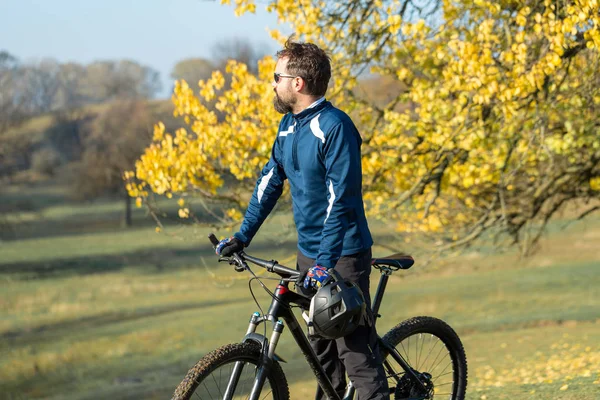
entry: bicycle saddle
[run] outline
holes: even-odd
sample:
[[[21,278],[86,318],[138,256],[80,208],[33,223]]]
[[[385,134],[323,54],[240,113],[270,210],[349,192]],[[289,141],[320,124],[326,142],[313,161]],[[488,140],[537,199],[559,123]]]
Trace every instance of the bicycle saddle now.
[[[399,253],[381,258],[376,258],[372,259],[371,264],[374,265],[385,265],[390,267],[395,270],[402,269],[408,269],[414,264],[414,260],[411,256]]]

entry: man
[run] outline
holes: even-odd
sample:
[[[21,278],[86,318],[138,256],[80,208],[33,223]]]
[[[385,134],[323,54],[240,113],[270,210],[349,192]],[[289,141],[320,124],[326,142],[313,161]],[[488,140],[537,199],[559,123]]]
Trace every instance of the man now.
[[[363,292],[366,303],[370,305],[369,282],[372,239],[365,215],[362,197],[362,177],[360,147],[362,141],[358,131],[348,115],[333,106],[324,98],[331,75],[330,59],[323,50],[313,44],[294,42],[291,37],[286,43],[284,49],[278,52],[273,84],[275,109],[283,115],[270,159],[262,171],[240,229],[232,238],[221,240],[216,253],[226,256],[241,250],[248,245],[280,196],[286,179],[290,182],[294,217],[298,233],[297,268],[306,275],[303,285],[305,289],[320,287],[331,279],[329,269],[334,268],[344,278],[357,284]],[[356,387],[360,400],[389,398],[387,383],[378,351],[372,313],[369,307],[359,327],[348,336],[335,340],[311,340],[311,345],[341,398],[344,394],[346,383],[345,372]],[[318,390],[317,399],[323,395]]]

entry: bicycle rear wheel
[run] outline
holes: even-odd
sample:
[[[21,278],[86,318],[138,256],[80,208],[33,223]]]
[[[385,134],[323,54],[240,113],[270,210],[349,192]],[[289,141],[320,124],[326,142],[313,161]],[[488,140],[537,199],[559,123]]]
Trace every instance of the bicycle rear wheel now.
[[[240,400],[249,398],[261,355],[261,347],[256,343],[250,342],[227,345],[217,349],[203,357],[195,366],[191,368],[186,376],[176,389],[171,400],[180,400],[197,399],[204,400],[223,399],[235,367],[242,368],[232,396],[232,400]],[[261,392],[260,399],[283,400],[289,400],[289,391],[287,381],[279,363],[274,361]]]
[[[463,400],[465,396],[467,383],[467,363],[463,346],[458,336],[451,327],[441,320],[430,317],[416,317],[404,321],[392,329],[383,337],[383,341],[395,349],[416,373],[423,385],[419,385],[389,354],[383,354],[384,362],[390,390],[394,400],[407,399],[438,399]]]

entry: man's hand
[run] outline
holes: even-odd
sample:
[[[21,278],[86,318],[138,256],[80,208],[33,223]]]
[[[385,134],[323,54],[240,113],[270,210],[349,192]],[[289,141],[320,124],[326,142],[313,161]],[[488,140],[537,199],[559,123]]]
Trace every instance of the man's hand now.
[[[215,249],[216,254],[225,257],[230,257],[233,253],[241,251],[244,247],[244,243],[235,237],[232,237],[221,240]]]
[[[325,267],[319,265],[315,265],[309,269],[304,280],[303,286],[305,289],[312,288],[319,288],[330,282],[333,278]]]

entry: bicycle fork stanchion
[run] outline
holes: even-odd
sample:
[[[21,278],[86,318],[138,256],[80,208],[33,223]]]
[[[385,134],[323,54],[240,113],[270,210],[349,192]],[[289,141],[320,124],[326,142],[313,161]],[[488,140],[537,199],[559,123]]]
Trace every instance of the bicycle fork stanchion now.
[[[250,334],[255,332],[260,318],[260,314],[258,312],[254,312],[250,320],[247,332],[246,331],[246,335]]]
[[[278,342],[282,332],[283,332],[284,326],[282,322],[281,321],[277,321],[274,328],[271,338],[269,346],[268,355],[269,360],[273,360],[273,359]]]
[[[275,351],[280,336],[283,331],[284,326],[281,321],[277,321],[274,326],[269,345],[268,352],[263,353],[262,359],[255,378],[253,387],[248,400],[258,400],[263,386],[267,377],[272,364]]]
[[[245,363],[237,361],[233,369],[224,395],[222,400],[230,400],[232,399]],[[259,312],[255,312],[252,316],[246,333],[247,335],[255,332],[260,316]]]

